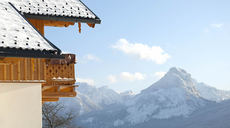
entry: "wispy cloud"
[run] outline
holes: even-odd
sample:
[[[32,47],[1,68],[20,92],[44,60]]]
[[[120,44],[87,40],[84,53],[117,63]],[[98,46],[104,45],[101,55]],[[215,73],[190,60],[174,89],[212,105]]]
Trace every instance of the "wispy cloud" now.
[[[146,75],[139,72],[132,73],[128,72],[121,72],[120,74],[116,75],[109,75],[107,78],[110,83],[114,83],[122,81],[126,81],[131,82],[143,80],[146,78]]]
[[[110,83],[116,83],[117,81],[117,77],[114,75],[110,75],[106,78],[108,79]]]
[[[223,27],[225,25],[221,23],[219,24],[210,24],[211,27],[219,29]]]
[[[92,79],[84,78],[77,78],[76,82],[85,83],[89,84],[90,85],[94,85],[95,83],[96,82]]]
[[[84,56],[85,59],[89,61],[100,61],[100,59],[96,56],[92,54],[88,54]]]
[[[167,73],[165,72],[155,72],[154,75],[156,77],[159,79],[163,77],[165,77],[163,76]]]
[[[126,40],[126,39],[120,39],[116,44],[112,46],[112,47],[121,51],[127,54],[134,55],[140,58],[140,59],[153,61],[158,64],[162,64],[166,62],[170,57],[170,55],[165,52],[164,51],[161,47],[157,46],[149,46],[145,44],[139,43],[131,43]]]
[[[85,55],[83,57],[79,57],[79,60],[77,60],[81,63],[94,62],[99,62],[102,60],[100,58],[92,54],[89,54]]]
[[[137,72],[136,73],[122,72],[120,75],[120,77],[124,80],[133,81],[140,80],[144,80],[145,79],[145,75],[141,73]]]

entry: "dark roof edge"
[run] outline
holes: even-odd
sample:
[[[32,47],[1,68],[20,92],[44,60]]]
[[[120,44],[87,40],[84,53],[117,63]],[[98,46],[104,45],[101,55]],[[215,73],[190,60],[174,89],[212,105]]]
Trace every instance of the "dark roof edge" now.
[[[79,18],[66,16],[62,17],[64,16],[54,16],[46,15],[34,14],[22,13],[24,14],[26,18],[38,19],[43,20],[53,20],[58,21],[73,22],[78,22],[87,23],[96,24],[100,24],[101,22],[102,21],[98,18],[94,19],[88,18]]]
[[[32,50],[25,49],[10,48],[6,48],[0,47],[0,56],[3,57],[17,57],[32,58],[51,58],[62,59],[66,58],[62,55],[58,55],[56,54],[52,51],[48,51]]]
[[[79,0],[84,6],[96,16],[96,20],[97,18],[100,22],[99,25],[101,22],[101,21],[99,17],[89,8],[88,7],[88,6],[84,4],[81,0]]]
[[[20,16],[22,16],[27,23],[31,25],[29,26],[32,26],[36,32],[38,32],[42,38],[46,40],[54,49],[57,49],[58,54],[61,54],[61,50],[56,46],[52,43],[38,31],[26,18],[25,16],[20,13],[20,11],[18,11],[16,7],[11,3],[9,2],[10,5],[17,11]]]

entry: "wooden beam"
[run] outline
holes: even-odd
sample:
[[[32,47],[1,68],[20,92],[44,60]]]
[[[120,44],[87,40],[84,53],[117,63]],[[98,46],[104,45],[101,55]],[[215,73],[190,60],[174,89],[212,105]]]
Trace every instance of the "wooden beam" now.
[[[44,36],[44,25],[45,27],[43,20],[40,20],[28,19],[31,24]]]
[[[81,33],[81,23],[79,21],[78,24],[79,33]]]
[[[92,24],[88,23],[86,24],[90,27],[95,28],[95,24]]]
[[[42,98],[42,102],[44,103],[45,102],[55,102],[59,101],[59,98]]]
[[[71,25],[72,25],[76,24],[74,22],[60,21],[48,20],[34,19],[29,18],[28,20],[38,29],[39,28],[39,29],[44,31],[45,30],[41,27],[39,27],[38,22],[40,25],[46,26],[59,27],[67,27]]]
[[[0,80],[0,83],[45,83],[45,81],[43,80]]]
[[[46,98],[47,97],[75,97],[77,93],[75,92],[43,92],[42,95],[42,97]]]
[[[60,89],[61,92],[71,92],[75,91],[75,86],[61,86]]]
[[[43,20],[45,26],[49,26],[58,27],[67,27],[71,25],[72,25],[76,24],[74,22],[70,22],[58,21],[47,20]]]
[[[52,86],[42,86],[42,91],[45,92],[57,92],[58,91],[60,86],[56,86],[50,85]]]

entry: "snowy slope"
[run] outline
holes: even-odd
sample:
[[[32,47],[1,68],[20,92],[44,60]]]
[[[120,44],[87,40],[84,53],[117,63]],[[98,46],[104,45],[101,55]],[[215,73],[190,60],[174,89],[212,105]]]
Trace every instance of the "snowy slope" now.
[[[80,85],[78,89],[77,87],[77,91],[87,96],[95,102],[93,103],[95,103],[102,106],[104,105],[108,105],[122,101],[121,100],[121,95],[117,92],[111,89],[110,89],[106,86],[98,88],[94,86],[84,83],[80,83]]]
[[[64,104],[67,109],[70,109],[75,111],[78,115],[82,115],[90,112],[98,110],[102,110],[105,107],[112,104],[123,103],[123,102],[128,100],[129,98],[133,96],[133,93],[129,91],[127,92],[121,93],[121,94],[105,86],[106,87],[102,87],[98,88],[94,86],[90,85],[86,83],[79,83],[79,87],[75,90],[77,90],[77,96],[74,98],[61,98],[60,102]]]
[[[203,83],[197,83],[195,86],[196,88],[199,92],[201,96],[202,97],[208,100],[219,102],[223,101],[224,100],[230,99],[230,91],[219,90],[213,87],[207,85]]]
[[[81,115],[92,111],[98,110],[101,110],[102,108],[101,106],[97,104],[90,98],[87,95],[81,94],[79,91],[77,95],[75,98],[61,98],[59,102],[63,104],[65,106],[66,110],[70,110],[75,111],[73,112],[77,115]]]

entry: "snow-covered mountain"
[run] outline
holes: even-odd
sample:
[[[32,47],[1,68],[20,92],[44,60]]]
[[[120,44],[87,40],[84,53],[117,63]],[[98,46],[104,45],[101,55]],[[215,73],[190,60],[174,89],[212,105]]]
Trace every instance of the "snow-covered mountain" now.
[[[134,94],[130,91],[119,93],[105,86],[103,87],[98,88],[92,85],[90,85],[86,83],[79,83],[78,82],[79,86],[77,89],[77,96],[74,98],[61,98],[60,102],[66,106],[66,108],[73,110],[74,110],[77,115],[81,115],[89,112],[94,111],[100,110],[109,105],[114,104],[120,104],[134,96]]]
[[[107,87],[95,88],[97,87],[82,83],[78,89],[78,95],[76,98],[60,100],[71,109],[75,107],[80,115],[77,119],[75,123],[83,126],[87,128],[111,128],[115,127],[120,128],[140,128],[144,127],[155,126],[159,128],[164,128],[166,124],[173,127],[176,122],[175,128],[185,127],[186,124],[179,124],[182,120],[188,124],[191,122],[190,119],[198,121],[196,118],[202,120],[202,116],[206,117],[210,114],[206,111],[210,108],[210,111],[219,108],[230,105],[228,102],[222,105],[222,101],[230,98],[230,92],[216,89],[203,83],[200,83],[191,77],[191,75],[184,70],[179,68],[171,68],[164,77],[149,87],[143,90],[137,95],[130,91],[119,93]],[[223,112],[221,110],[219,117],[221,117]],[[229,112],[225,112],[230,114],[230,108]],[[211,119],[214,120],[215,116]],[[214,107],[219,105],[219,107]]]
[[[77,88],[77,91],[80,92],[80,93],[85,95],[94,101],[94,103],[100,105],[100,106],[113,104],[114,103],[120,102],[121,100],[121,95],[117,92],[111,89],[110,89],[106,86],[105,86],[98,88],[94,86],[86,84],[87,83],[79,83],[79,88]]]
[[[204,106],[207,104],[207,100],[203,99],[198,91],[195,87],[195,83],[190,74],[189,74],[185,71],[183,69],[175,68],[171,68],[167,74],[161,79],[160,80],[141,92],[140,94],[136,95],[136,96],[128,105],[127,112],[129,113],[127,117],[126,116],[126,120],[133,124],[136,124],[144,122],[152,118],[159,119],[165,119],[177,116],[182,116],[186,117],[193,112],[199,108]]]
[[[200,96],[208,100],[219,102],[223,101],[224,100],[230,99],[230,91],[219,90],[215,88],[205,84],[206,83],[197,83],[195,86],[198,91],[200,94]]]

